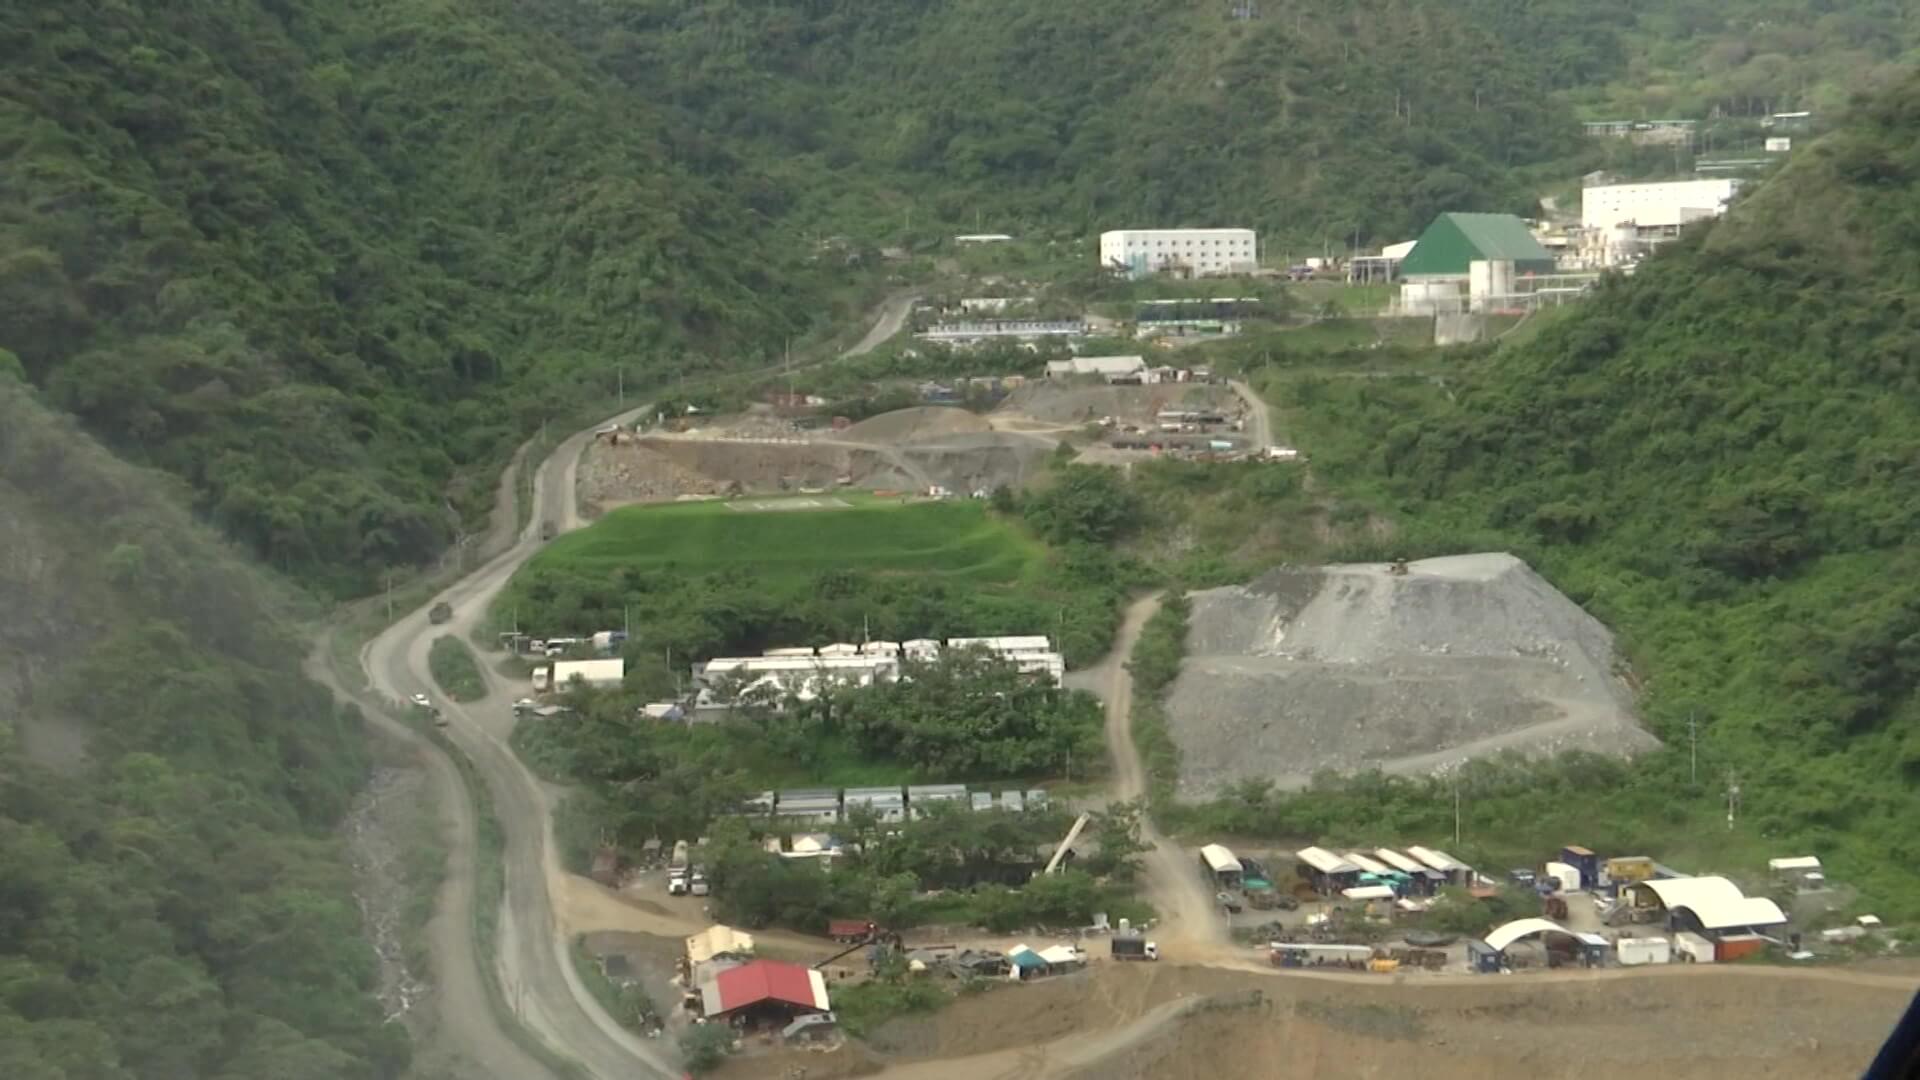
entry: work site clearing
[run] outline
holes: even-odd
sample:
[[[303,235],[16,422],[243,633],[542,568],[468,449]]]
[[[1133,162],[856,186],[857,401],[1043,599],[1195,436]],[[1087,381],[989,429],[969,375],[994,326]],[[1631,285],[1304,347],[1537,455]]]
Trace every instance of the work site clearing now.
[[[924,494],[937,491],[967,495],[1025,484],[1063,438],[1099,427],[1105,440],[1085,450],[1089,461],[1106,461],[1128,449],[1144,452],[1149,444],[1237,442],[1230,433],[1241,412],[1240,403],[1225,386],[1176,383],[1153,387],[1028,383],[1011,391],[992,412],[981,414],[950,406],[932,405],[897,410],[841,427],[807,426],[763,406],[740,416],[682,418],[639,432],[607,431],[589,447],[579,474],[579,500],[588,517],[625,505],[686,499],[851,488]],[[1222,417],[1217,424],[1159,419],[1168,412]],[[1160,431],[1163,426],[1195,431]]]
[[[909,979],[937,980],[952,999],[936,1012],[906,1012],[853,1035],[756,1019],[738,1026],[740,1052],[719,1066],[720,1077],[1115,1078],[1381,1074],[1405,1070],[1417,1049],[1423,1076],[1561,1075],[1644,1065],[1677,1076],[1857,1076],[1903,1008],[1920,967],[1906,959],[1802,969],[1719,962],[1620,968],[1592,953],[1573,965],[1538,939],[1502,945],[1491,974],[1474,975],[1476,939],[1423,947],[1413,941],[1432,892],[1413,899],[1362,854],[1319,853],[1347,880],[1266,904],[1195,871],[1191,853],[1147,826],[1142,888],[1163,920],[1124,939],[1166,959],[1126,965],[1104,926],[994,936],[966,927],[923,927],[846,947],[784,931],[762,932],[762,959],[820,973],[834,995],[872,976],[864,949],[911,959]],[[1608,630],[1517,558],[1495,552],[1391,563],[1279,568],[1247,584],[1192,593],[1186,658],[1167,696],[1168,729],[1180,751],[1179,794],[1206,799],[1247,778],[1299,788],[1320,770],[1427,774],[1506,749],[1546,755],[1573,748],[1626,756],[1650,747]],[[1028,382],[984,414],[932,404],[828,426],[805,426],[770,409],[601,432],[581,457],[576,494],[584,515],[608,520],[555,542],[539,559],[682,567],[693,562],[751,562],[799,578],[829,563],[956,575],[981,584],[1019,582],[1040,555],[978,501],[998,487],[1023,487],[1070,438],[1080,461],[1125,463],[1134,452],[1160,453],[1198,423],[1202,445],[1246,447],[1244,402],[1224,385],[1114,386]],[[665,1030],[741,1019],[712,979],[669,967],[683,932],[710,933],[705,905],[643,875],[605,887],[569,877],[559,921],[666,1010]],[[1128,644],[1155,602],[1136,602],[1114,655],[1078,676],[1105,696],[1116,778],[1140,770],[1128,733]],[[1625,965],[1644,928],[1609,931],[1584,893],[1549,898],[1555,946],[1582,937]],[[1029,947],[1057,957],[1035,974],[1008,962]],[[1456,887],[1494,896],[1496,881],[1464,868]],[[1094,806],[1140,795],[1138,777],[1098,796]],[[1001,961],[992,977],[962,970],[978,956]],[[1324,959],[1344,948],[1366,956],[1357,962]],[[1295,863],[1289,855],[1262,855],[1277,870]]]

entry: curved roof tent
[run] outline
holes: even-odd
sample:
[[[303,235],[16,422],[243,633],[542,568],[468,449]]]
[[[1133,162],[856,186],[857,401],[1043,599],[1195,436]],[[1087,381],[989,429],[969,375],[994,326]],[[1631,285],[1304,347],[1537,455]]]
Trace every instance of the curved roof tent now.
[[[1685,909],[1690,911],[1704,929],[1712,930],[1779,925],[1788,921],[1778,905],[1770,899],[1745,897],[1739,888],[1724,877],[1703,877],[1654,880],[1630,884],[1627,889],[1637,895],[1650,891],[1667,910]]]
[[[1554,922],[1543,918],[1522,918],[1496,928],[1485,936],[1484,941],[1496,951],[1502,951],[1523,938],[1536,934],[1555,932],[1573,936],[1573,932]]]

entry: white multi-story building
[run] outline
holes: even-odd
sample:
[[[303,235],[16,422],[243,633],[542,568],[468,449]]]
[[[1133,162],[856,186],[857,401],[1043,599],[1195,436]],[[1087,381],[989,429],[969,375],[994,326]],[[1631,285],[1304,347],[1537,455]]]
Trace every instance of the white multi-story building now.
[[[1100,258],[1102,266],[1136,275],[1171,272],[1200,276],[1253,271],[1257,265],[1257,244],[1254,230],[1241,228],[1215,228],[1211,229],[1132,229],[1103,232],[1100,238]]]
[[[1739,178],[1719,178],[1655,183],[1621,184],[1587,187],[1582,192],[1582,227],[1590,232],[1631,227],[1640,239],[1651,239],[1674,235],[1687,223],[1721,214],[1741,185]]]

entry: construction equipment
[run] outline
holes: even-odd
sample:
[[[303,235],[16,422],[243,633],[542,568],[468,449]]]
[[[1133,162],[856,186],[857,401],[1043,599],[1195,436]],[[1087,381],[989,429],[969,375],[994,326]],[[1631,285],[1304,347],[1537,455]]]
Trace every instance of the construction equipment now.
[[[1368,970],[1373,973],[1385,973],[1389,974],[1397,972],[1401,963],[1396,959],[1375,957],[1368,962]]]
[[[1395,558],[1389,564],[1387,569],[1389,574],[1397,576],[1404,576],[1408,574],[1408,561],[1404,558]]]
[[[1065,837],[1058,846],[1042,872],[1046,874],[1055,873],[1074,842],[1090,821],[1090,814],[1082,812],[1076,820]]]
[[[1147,940],[1137,936],[1125,935],[1111,938],[1111,957],[1117,961],[1158,961],[1159,955],[1156,942]]]

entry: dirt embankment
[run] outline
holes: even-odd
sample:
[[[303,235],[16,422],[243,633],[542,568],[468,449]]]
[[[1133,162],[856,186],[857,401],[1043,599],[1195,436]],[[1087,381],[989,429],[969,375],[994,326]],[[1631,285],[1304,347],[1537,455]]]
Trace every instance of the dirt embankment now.
[[[1406,773],[1424,772],[1506,749],[1551,752],[1574,748],[1625,755],[1654,745],[1635,721],[1631,694],[1616,674],[1612,637],[1606,628],[1510,554],[1485,554],[1423,560],[1399,576],[1378,563],[1276,570],[1251,584],[1195,593],[1186,664],[1169,698],[1172,733],[1182,752],[1181,789],[1189,796],[1213,795],[1240,778],[1262,777],[1287,787],[1304,785],[1316,770],[1377,768]]]

